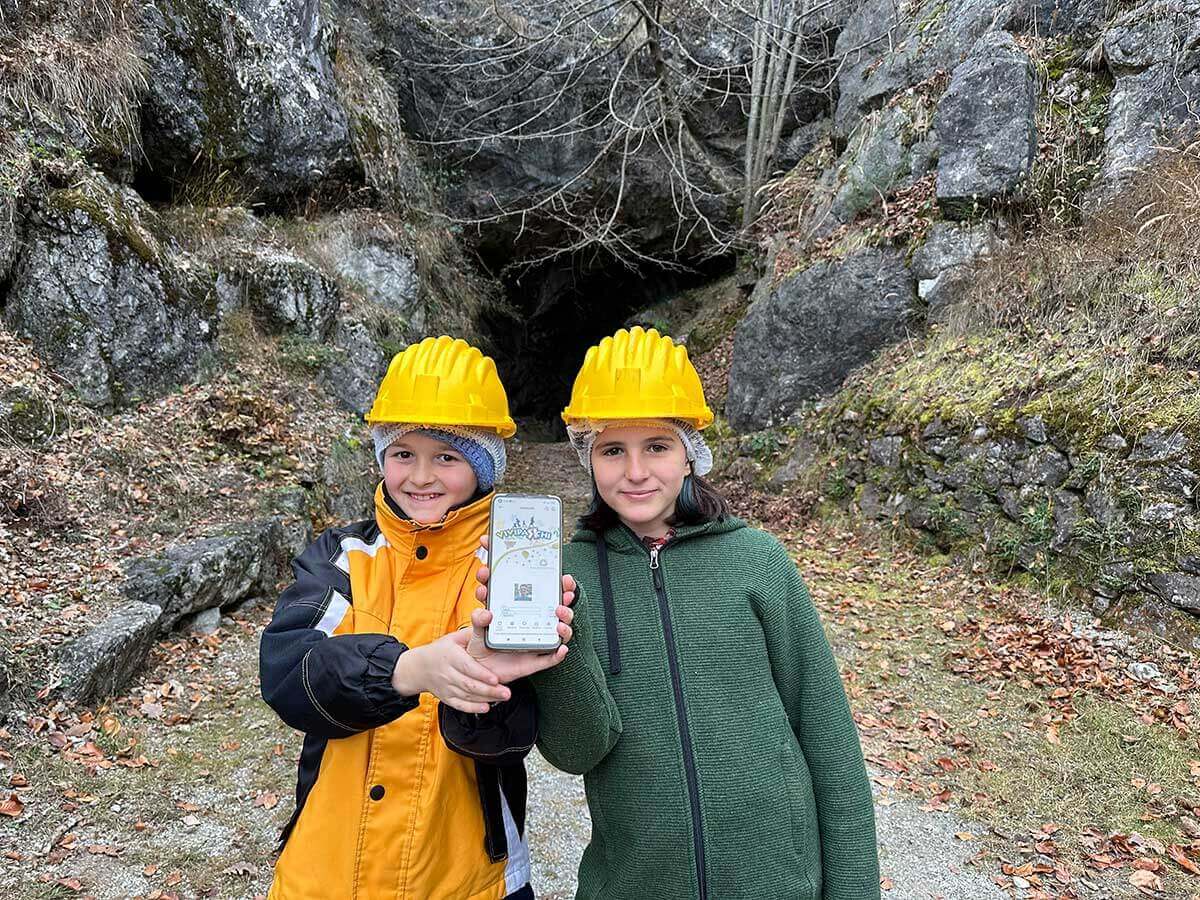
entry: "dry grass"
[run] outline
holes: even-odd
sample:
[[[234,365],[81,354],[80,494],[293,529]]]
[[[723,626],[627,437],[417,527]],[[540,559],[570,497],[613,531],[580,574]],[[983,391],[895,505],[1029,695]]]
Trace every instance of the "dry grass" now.
[[[1129,344],[1129,351],[1118,355],[1124,365],[1164,364],[1194,366],[1198,361],[1200,326],[1200,300],[1195,289],[1200,283],[1200,146],[1198,142],[1173,153],[1100,211],[1082,232],[1072,229],[1044,232],[991,259],[981,269],[971,296],[950,317],[951,332],[961,336],[984,324],[1027,333],[1057,330],[1065,325],[1090,332],[1104,347]]]
[[[1175,152],[1079,229],[1044,230],[1012,245],[979,266],[972,289],[930,336],[886,351],[879,360],[849,377],[839,405],[877,412],[898,425],[919,424],[939,414],[945,421],[1007,429],[1022,415],[1042,415],[1046,423],[1082,446],[1112,429],[1133,437],[1155,427],[1177,428],[1200,439],[1200,145]]]
[[[338,95],[350,117],[351,137],[357,156],[362,162],[367,183],[378,192],[385,208],[401,211],[414,207],[428,207],[432,202],[431,190],[424,182],[404,136],[401,115],[396,94],[380,68],[374,64],[360,45],[364,41],[356,36],[365,26],[358,20],[345,21],[336,49],[334,71]]]
[[[27,123],[65,130],[70,137],[81,133],[102,146],[121,152],[136,147],[139,135],[137,97],[146,85],[146,66],[139,51],[137,36],[138,5],[132,0],[32,0],[21,5],[15,18],[0,19],[0,109]]]

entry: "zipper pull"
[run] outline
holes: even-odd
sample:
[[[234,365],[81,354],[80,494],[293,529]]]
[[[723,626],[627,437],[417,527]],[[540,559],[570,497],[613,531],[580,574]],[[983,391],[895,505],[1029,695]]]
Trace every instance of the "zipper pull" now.
[[[659,559],[660,547],[652,547],[649,552],[650,554],[650,570],[659,570]]]

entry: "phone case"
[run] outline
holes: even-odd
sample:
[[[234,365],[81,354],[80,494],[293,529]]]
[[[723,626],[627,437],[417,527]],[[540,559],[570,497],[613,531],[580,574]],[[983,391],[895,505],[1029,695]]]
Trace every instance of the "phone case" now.
[[[553,570],[556,601],[555,608],[561,601],[562,566],[562,501],[557,495],[517,493],[496,494],[492,500],[488,527],[489,543],[487,563],[492,576],[489,582],[488,608],[493,610],[493,591],[496,587],[495,576],[495,553],[497,546],[495,505],[503,499],[523,499],[554,500],[558,506],[557,565]],[[492,642],[492,626],[487,631],[484,644],[490,649],[500,651],[523,651],[552,652],[560,646],[561,640],[557,633],[557,616],[548,642],[496,644]],[[527,599],[532,600],[533,583],[512,585],[516,592],[528,592],[528,597],[514,595],[514,602]]]

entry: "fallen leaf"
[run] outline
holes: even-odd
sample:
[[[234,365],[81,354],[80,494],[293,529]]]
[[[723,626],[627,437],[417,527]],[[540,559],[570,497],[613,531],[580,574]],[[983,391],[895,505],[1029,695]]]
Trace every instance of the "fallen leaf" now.
[[[10,793],[9,797],[5,800],[0,801],[0,815],[12,817],[19,817],[22,813],[24,808],[24,804],[16,793]]]
[[[1153,873],[1145,870],[1136,870],[1129,877],[1129,881],[1134,886],[1143,894],[1150,895],[1154,892],[1161,891],[1162,887],[1161,879]]]
[[[1200,875],[1200,867],[1187,856],[1186,852],[1180,845],[1172,844],[1167,847],[1167,854],[1171,859],[1183,868],[1193,874]]]
[[[266,791],[257,795],[254,801],[254,806],[269,809],[275,808],[279,801],[278,795],[274,792]]]

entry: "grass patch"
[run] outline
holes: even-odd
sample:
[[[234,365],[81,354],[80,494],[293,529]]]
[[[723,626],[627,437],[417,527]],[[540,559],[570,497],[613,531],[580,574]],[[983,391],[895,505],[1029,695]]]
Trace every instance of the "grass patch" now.
[[[833,415],[849,408],[907,426],[921,426],[937,416],[956,427],[982,424],[1009,433],[1020,416],[1041,415],[1053,432],[1069,437],[1076,449],[1087,449],[1101,435],[1114,430],[1134,437],[1156,427],[1178,428],[1200,440],[1200,216],[1200,144],[1180,152],[1107,208],[1086,231],[1048,230],[1016,243],[981,266],[969,297],[952,311],[947,328],[934,330],[929,338],[896,347],[849,379]]]
[[[18,120],[51,127],[66,135],[81,131],[102,148],[120,156],[137,148],[139,143],[138,96],[146,87],[147,67],[139,47],[139,5],[131,0],[28,0],[17,5],[15,14],[0,18],[0,111],[15,115]]]
[[[971,769],[971,786],[987,795],[996,815],[992,819],[997,826],[1033,830],[1045,822],[1056,822],[1075,832],[1091,826],[1124,833],[1135,831],[1170,842],[1178,840],[1177,828],[1168,822],[1143,819],[1147,802],[1157,795],[1146,792],[1153,783],[1165,798],[1191,792],[1188,761],[1195,755],[1185,742],[1160,726],[1145,725],[1120,704],[1093,697],[1079,701],[1079,715],[1060,731],[1060,746],[1051,745],[1041,733],[1026,729],[1008,730],[996,737],[1013,736],[1011,741],[1000,741],[990,754],[997,767],[987,772]],[[1024,698],[1025,706],[1035,698]]]

